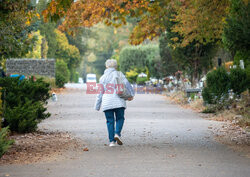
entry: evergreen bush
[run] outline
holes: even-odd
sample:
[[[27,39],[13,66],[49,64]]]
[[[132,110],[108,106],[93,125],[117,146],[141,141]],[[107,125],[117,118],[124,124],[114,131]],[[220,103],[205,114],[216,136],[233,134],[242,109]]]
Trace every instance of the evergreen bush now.
[[[2,130],[0,127],[0,159],[2,156],[7,150],[14,142],[14,140],[9,140],[8,137],[9,130],[7,126],[6,128],[2,128]]]
[[[239,95],[243,92],[249,88],[250,80],[248,72],[249,67],[245,70],[238,67],[230,70],[230,74],[228,74],[224,68],[220,68],[211,72],[207,74],[206,85],[203,90],[202,93],[203,98],[206,103],[211,104],[215,104],[223,102],[228,98],[228,91],[232,89],[235,94]]]
[[[38,113],[41,106],[42,106],[40,102],[38,102],[32,103],[32,101],[27,99],[24,103],[18,102],[20,103],[16,106],[12,108],[7,107],[5,113],[5,119],[9,126],[11,131],[15,131],[21,133],[32,132],[36,130],[37,129],[37,125],[41,119],[38,119]]]
[[[64,84],[68,82],[70,79],[70,77],[71,75],[67,65],[63,60],[57,60],[56,65],[56,86],[60,88],[64,87]]]
[[[56,76],[56,86],[59,88],[63,88],[65,83],[67,83],[67,81],[65,77],[66,76],[61,75],[63,74],[57,73]]]
[[[213,95],[208,87],[204,87],[202,91],[202,95],[203,99],[206,103],[210,104],[214,103],[214,99]]]
[[[3,125],[4,127],[9,126],[10,130],[13,131],[22,133],[27,132],[31,132],[36,130],[38,123],[42,120],[50,116],[46,111],[45,105],[47,104],[47,101],[50,97],[49,91],[50,87],[49,83],[44,82],[42,78],[36,80],[35,81],[33,77],[29,79],[25,79],[21,81],[17,78],[8,77],[0,79],[0,83],[2,95],[2,100],[4,100],[3,109],[3,114],[4,120]]]
[[[241,67],[236,67],[238,68],[232,69],[230,71],[230,87],[233,91],[235,94],[239,95],[246,90],[249,86],[249,84],[247,80],[247,76],[246,71],[240,68]]]
[[[202,94],[203,98],[206,103],[213,104],[217,103],[222,99],[224,99],[228,96],[228,92],[230,88],[230,79],[229,75],[225,69],[226,68],[221,67],[220,69],[214,70],[207,74],[206,82],[206,86],[203,90]]]

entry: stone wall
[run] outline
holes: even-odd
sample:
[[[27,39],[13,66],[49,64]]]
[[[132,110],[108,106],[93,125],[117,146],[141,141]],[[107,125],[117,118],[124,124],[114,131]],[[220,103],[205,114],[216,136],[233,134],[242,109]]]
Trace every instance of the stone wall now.
[[[8,59],[6,62],[6,73],[9,74],[14,74],[33,75],[39,75],[44,76],[55,77],[55,59]]]

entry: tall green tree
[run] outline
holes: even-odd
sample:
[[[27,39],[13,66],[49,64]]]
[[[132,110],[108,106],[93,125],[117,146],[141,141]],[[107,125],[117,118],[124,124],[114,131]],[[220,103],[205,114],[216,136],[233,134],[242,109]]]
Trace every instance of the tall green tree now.
[[[110,58],[115,54],[119,54],[119,53],[123,46],[127,45],[128,43],[128,36],[129,26],[120,28],[118,29],[112,27],[108,27],[103,24],[99,24],[91,28],[91,34],[89,35],[88,48],[88,54],[94,55],[95,59],[92,61],[85,62],[93,69],[91,72],[95,72],[98,76],[102,75],[104,70],[105,70],[105,61]]]
[[[51,22],[47,22],[49,23],[42,23],[39,27],[39,28],[41,35],[45,36],[46,40],[48,44],[48,49],[47,58],[55,58],[55,55],[57,47],[56,33],[55,32],[56,24]]]
[[[234,56],[237,54],[240,58],[245,60],[246,65],[250,64],[249,59],[250,61],[250,8],[250,4],[248,1],[238,0],[231,0],[230,11],[230,12],[226,20],[226,24],[224,28],[223,39],[224,44],[225,46],[232,54]]]
[[[80,53],[81,61],[80,65],[78,68],[77,67],[75,72],[76,74],[76,70],[82,78],[85,78],[87,73],[86,71],[87,63],[85,55],[88,50],[88,39],[90,35],[91,37],[91,31],[90,29],[80,28],[78,29],[78,33],[73,36],[68,34],[66,34],[68,41],[70,45],[73,45],[77,47]],[[77,79],[75,74],[75,79],[72,78],[72,80],[74,80],[78,82],[78,77]]]
[[[89,29],[79,28],[78,32],[77,34],[73,36],[68,34],[66,34],[69,44],[73,45],[77,47],[79,51],[81,56],[84,56],[88,48],[87,47],[87,39],[90,34],[91,33]]]
[[[36,6],[37,12],[40,14],[42,14],[42,10],[43,11],[47,8],[48,2],[48,0],[39,0]]]
[[[158,78],[162,76],[160,70],[161,66],[159,53],[159,49],[158,45],[140,45],[138,46],[130,46],[124,47],[120,53],[119,59],[121,71],[125,73],[130,71],[131,70],[137,69],[139,73],[140,72],[148,72],[146,73],[151,75],[150,76]]]
[[[162,35],[159,40],[159,45],[161,60],[161,71],[163,76],[175,75],[174,74],[177,70],[178,72],[178,65],[176,61],[174,61],[174,59],[172,55],[172,50],[170,46],[167,44],[169,44],[166,38],[167,38],[166,35]]]

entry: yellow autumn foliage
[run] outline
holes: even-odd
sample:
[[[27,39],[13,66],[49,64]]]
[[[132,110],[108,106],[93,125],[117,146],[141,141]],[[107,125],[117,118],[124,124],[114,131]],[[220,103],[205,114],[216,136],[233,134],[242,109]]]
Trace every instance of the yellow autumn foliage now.
[[[31,33],[32,34],[28,37],[31,39],[32,38],[36,38],[36,41],[34,45],[33,50],[28,52],[26,55],[27,58],[31,58],[40,59],[42,58],[42,54],[41,51],[42,53],[41,47],[42,49],[42,45],[44,45],[43,48],[44,46],[43,53],[44,51],[43,57],[44,55],[46,59],[47,52],[48,50],[48,46],[46,41],[43,43],[42,41],[44,37],[40,34],[40,31],[38,31]]]
[[[223,25],[225,22],[225,18],[228,12],[228,8],[230,0],[186,0],[178,1],[165,0],[161,1],[123,0],[115,0],[117,1],[109,0],[91,0],[77,1],[73,3],[67,8],[62,8],[60,1],[52,0],[47,10],[43,12],[45,19],[56,15],[64,17],[64,21],[59,27],[60,30],[69,32],[70,34],[74,33],[74,29],[78,27],[91,27],[100,22],[104,22],[108,26],[112,26],[119,27],[126,24],[126,16],[135,17],[140,17],[137,19],[140,19],[130,35],[130,43],[134,45],[140,44],[147,39],[153,39],[161,34],[166,28],[164,22],[168,16],[169,9],[173,8],[176,13],[172,21],[177,22],[172,29],[173,32],[178,32],[181,36],[183,40],[173,39],[182,43],[178,44],[183,47],[195,40],[203,44],[216,41],[221,38],[221,36],[223,29]],[[248,3],[248,0],[243,0],[247,3]]]

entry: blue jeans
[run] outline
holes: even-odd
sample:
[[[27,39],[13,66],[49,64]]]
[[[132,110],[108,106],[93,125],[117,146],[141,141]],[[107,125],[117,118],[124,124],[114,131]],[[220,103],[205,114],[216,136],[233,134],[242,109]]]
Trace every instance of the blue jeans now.
[[[106,120],[108,130],[109,140],[110,142],[115,141],[114,136],[115,134],[119,134],[117,135],[121,136],[121,132],[124,122],[124,114],[125,108],[120,108],[112,109],[104,111],[105,115],[107,122]],[[116,121],[116,125],[115,127],[115,123]]]

